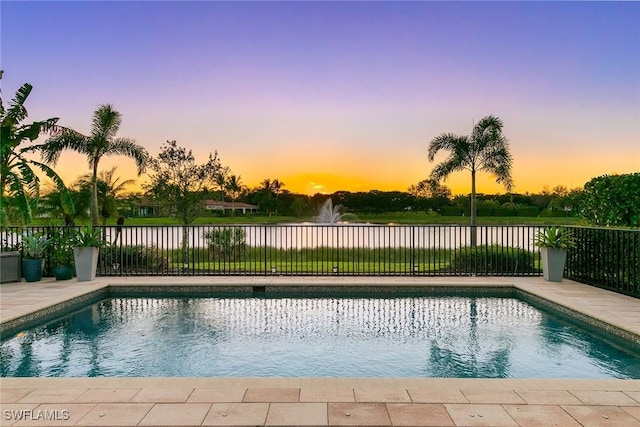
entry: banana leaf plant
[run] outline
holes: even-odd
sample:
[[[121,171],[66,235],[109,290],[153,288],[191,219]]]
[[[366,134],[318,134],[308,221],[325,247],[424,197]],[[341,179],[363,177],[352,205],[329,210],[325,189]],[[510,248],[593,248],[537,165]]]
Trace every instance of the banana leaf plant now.
[[[33,153],[42,150],[42,145],[29,144],[43,134],[55,134],[63,129],[56,125],[58,118],[52,118],[41,121],[35,121],[31,123],[23,123],[29,115],[24,104],[32,90],[32,85],[25,83],[18,90],[6,108],[0,94],[0,136],[1,140],[0,151],[0,225],[7,225],[9,209],[13,207],[19,210],[21,218],[26,224],[32,220],[32,200],[38,200],[40,193],[40,179],[38,172],[49,178],[61,193],[65,210],[73,211],[73,204],[68,191],[63,181],[51,167],[30,157]],[[0,70],[0,80],[3,74]]]

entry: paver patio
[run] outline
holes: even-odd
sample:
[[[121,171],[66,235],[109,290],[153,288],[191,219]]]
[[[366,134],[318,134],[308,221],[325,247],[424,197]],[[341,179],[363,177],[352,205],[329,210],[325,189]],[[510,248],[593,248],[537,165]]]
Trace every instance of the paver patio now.
[[[158,426],[259,425],[401,425],[424,426],[609,426],[613,427],[640,426],[640,380],[393,378],[4,378],[0,379],[0,425]],[[480,278],[359,278],[233,277],[135,277],[131,278],[100,278],[92,282],[58,282],[48,279],[35,283],[9,283],[0,285],[0,322],[4,323],[49,306],[112,285],[143,286],[153,285],[288,286],[319,286],[323,284],[357,286],[434,286],[512,286],[621,329],[632,335],[640,336],[640,300],[569,281],[557,284],[544,282],[541,278],[486,277]]]

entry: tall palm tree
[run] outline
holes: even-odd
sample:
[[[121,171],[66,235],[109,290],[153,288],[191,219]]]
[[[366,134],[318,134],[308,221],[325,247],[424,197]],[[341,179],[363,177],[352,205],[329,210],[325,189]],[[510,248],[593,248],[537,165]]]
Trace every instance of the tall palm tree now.
[[[22,122],[29,116],[24,104],[32,90],[32,85],[25,83],[18,90],[15,96],[6,109],[0,96],[0,225],[7,221],[8,205],[12,204],[20,211],[23,221],[30,222],[32,217],[32,212],[30,200],[39,198],[40,186],[40,180],[34,169],[38,169],[53,181],[55,186],[61,195],[61,201],[67,210],[73,210],[73,203],[64,183],[54,170],[47,165],[29,158],[28,154],[38,150],[41,146],[24,144],[35,140],[43,133],[54,133],[63,129],[56,124],[59,118],[52,118],[27,124]],[[0,70],[0,80],[4,73]]]
[[[450,133],[444,133],[431,140],[428,150],[428,161],[433,162],[437,153],[442,150],[449,152],[449,157],[434,168],[431,173],[430,178],[436,182],[447,178],[452,172],[467,170],[471,171],[471,225],[476,226],[476,172],[483,171],[493,174],[496,178],[496,182],[503,184],[507,191],[511,191],[513,184],[511,175],[512,159],[507,138],[502,134],[503,122],[499,118],[490,115],[482,118],[474,127],[470,136],[460,136]]]
[[[43,150],[43,158],[46,163],[56,164],[62,151],[66,149],[70,149],[86,155],[89,165],[92,170],[91,179],[92,186],[91,203],[91,218],[94,225],[99,224],[97,179],[99,161],[105,156],[122,155],[133,159],[136,163],[138,175],[142,174],[146,167],[149,155],[146,150],[136,143],[134,139],[115,136],[121,125],[121,114],[115,110],[112,105],[105,104],[98,107],[94,114],[90,135],[86,136],[74,130],[66,130],[48,139]]]

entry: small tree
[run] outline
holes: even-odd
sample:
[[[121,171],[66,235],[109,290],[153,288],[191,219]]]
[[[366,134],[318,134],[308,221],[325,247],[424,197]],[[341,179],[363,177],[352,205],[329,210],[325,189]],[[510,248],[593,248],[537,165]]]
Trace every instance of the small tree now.
[[[188,243],[189,231],[187,225],[192,224],[204,211],[204,204],[205,190],[210,190],[218,186],[219,176],[227,170],[221,166],[217,151],[209,155],[208,162],[198,165],[192,152],[178,146],[176,141],[168,141],[163,145],[157,158],[151,159],[149,166],[152,171],[149,176],[150,182],[145,187],[149,195],[161,201],[169,206],[171,215],[179,220],[184,225],[182,245],[183,263],[189,263],[188,250]]]
[[[636,173],[617,175],[606,175],[594,178],[585,184],[579,203],[579,215],[596,225],[640,227],[640,173]]]

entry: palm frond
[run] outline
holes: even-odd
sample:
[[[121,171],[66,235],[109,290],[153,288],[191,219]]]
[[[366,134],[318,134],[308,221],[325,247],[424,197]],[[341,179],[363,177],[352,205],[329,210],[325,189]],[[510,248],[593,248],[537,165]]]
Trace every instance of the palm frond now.
[[[2,126],[14,126],[19,123],[27,117],[28,113],[24,104],[33,88],[31,84],[25,82],[17,91],[6,112],[2,118]]]
[[[441,180],[445,180],[450,174],[454,172],[463,170],[467,168],[467,163],[454,152],[445,160],[437,165],[432,171],[429,178],[436,182],[440,182]]]
[[[59,159],[59,158],[63,150],[72,150],[88,156],[90,152],[88,145],[88,138],[78,132],[67,128],[47,139],[44,143],[36,147],[41,150],[41,157],[44,162],[50,164],[55,165]]]
[[[22,214],[23,219],[27,224],[32,220],[32,211],[28,196],[24,190],[22,178],[21,176],[13,171],[10,171],[5,177],[6,183],[8,183],[8,194],[12,196],[12,201],[17,207]],[[6,202],[4,199],[2,204],[4,209]],[[1,196],[5,199],[4,195]]]
[[[433,161],[437,153],[442,150],[452,151],[458,151],[468,145],[467,138],[466,136],[459,136],[452,133],[443,133],[432,140],[429,145],[428,152],[428,159],[430,162]]]
[[[121,114],[115,110],[113,106],[109,104],[105,104],[99,106],[94,113],[92,124],[92,136],[104,141],[108,141],[114,138],[120,128],[121,122]]]
[[[148,162],[149,156],[145,148],[135,142],[135,140],[130,138],[117,138],[112,140],[107,151],[103,154],[108,155],[123,155],[133,159],[136,163],[138,175],[142,174],[145,170]]]
[[[57,189],[60,193],[60,197],[62,206],[65,212],[73,212],[74,208],[72,198],[65,184],[61,178],[57,174],[54,170],[47,165],[43,163],[35,161],[31,161],[31,163],[38,167],[48,178],[52,180]]]

